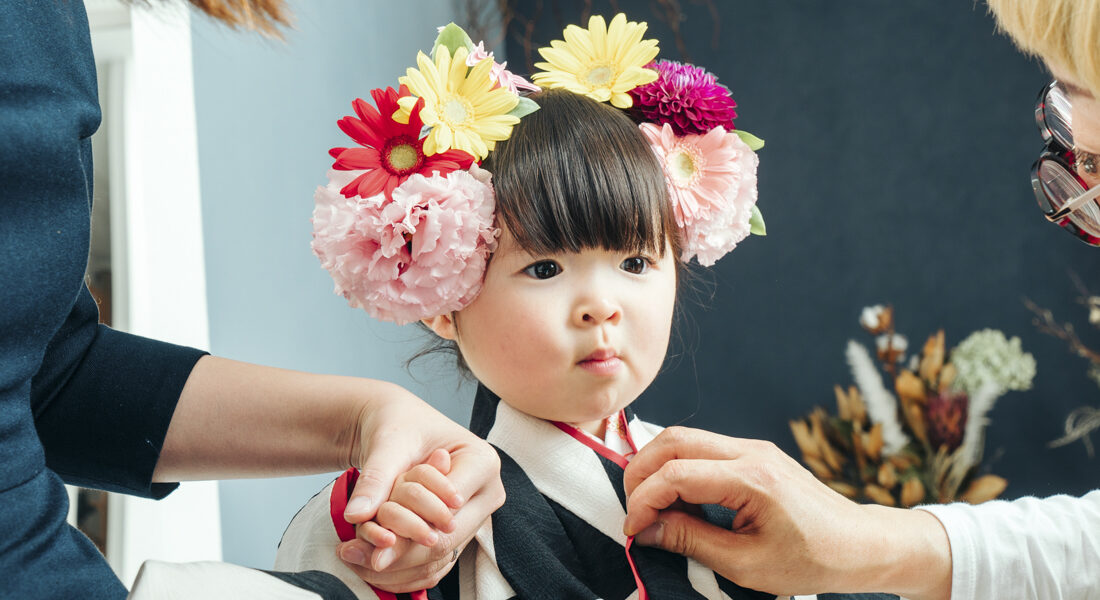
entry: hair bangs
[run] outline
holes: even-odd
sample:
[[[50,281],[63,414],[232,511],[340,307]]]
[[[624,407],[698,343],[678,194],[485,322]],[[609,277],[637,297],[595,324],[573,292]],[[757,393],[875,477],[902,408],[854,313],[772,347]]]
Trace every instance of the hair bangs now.
[[[1096,49],[1100,35],[1100,0],[988,0],[989,9],[994,15],[1000,30],[1008,34],[1023,52],[1037,56],[1052,66],[1057,67],[1096,97],[1100,99],[1100,53]]]
[[[522,248],[534,255],[594,248],[663,254],[666,238],[678,257],[680,243],[669,203],[664,175],[658,160],[634,122],[620,110],[575,93],[562,90],[549,90],[530,96],[541,108],[523,118],[506,141],[498,142],[483,166],[493,174],[498,223],[508,229]]]

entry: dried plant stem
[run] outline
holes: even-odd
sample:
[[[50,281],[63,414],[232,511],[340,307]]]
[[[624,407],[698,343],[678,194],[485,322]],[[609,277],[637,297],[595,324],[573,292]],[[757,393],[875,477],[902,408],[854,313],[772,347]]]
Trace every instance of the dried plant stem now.
[[[1091,440],[1088,436],[1093,431],[1100,428],[1100,408],[1083,406],[1070,413],[1065,423],[1065,435],[1060,438],[1049,443],[1049,447],[1058,447],[1066,445],[1078,440],[1082,441],[1090,458],[1094,457],[1094,448]]]
[[[1041,308],[1029,299],[1025,298],[1024,303],[1037,317],[1033,322],[1040,332],[1056,337],[1064,341],[1069,345],[1073,352],[1095,364],[1100,364],[1100,353],[1090,349],[1080,340],[1071,324],[1060,324],[1054,319],[1051,311]]]

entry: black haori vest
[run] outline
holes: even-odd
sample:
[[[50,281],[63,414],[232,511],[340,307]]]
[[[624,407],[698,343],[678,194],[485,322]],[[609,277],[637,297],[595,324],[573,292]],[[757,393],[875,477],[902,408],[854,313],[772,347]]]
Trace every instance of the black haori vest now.
[[[773,599],[773,595],[743,589],[689,558],[656,549],[633,545],[622,533],[626,502],[623,480],[625,459],[569,427],[536,419],[511,408],[482,386],[478,388],[470,429],[494,445],[501,457],[501,476],[508,496],[504,506],[492,515],[492,536],[497,566],[518,597],[528,599],[575,598],[617,600],[630,598],[677,599],[731,598],[737,600]],[[624,416],[633,438],[642,443],[652,438],[660,429],[634,418],[628,411]],[[703,510],[709,522],[728,528],[732,523],[733,511],[710,505]]]

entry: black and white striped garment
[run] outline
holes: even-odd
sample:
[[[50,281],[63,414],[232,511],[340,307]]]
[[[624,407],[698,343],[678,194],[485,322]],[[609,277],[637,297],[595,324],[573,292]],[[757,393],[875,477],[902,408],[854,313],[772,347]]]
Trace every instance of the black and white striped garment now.
[[[479,385],[470,429],[497,447],[502,463],[501,475],[508,498],[461,555],[454,570],[437,587],[427,591],[429,600],[581,599],[632,600],[647,597],[653,599],[715,599],[748,600],[771,599],[775,596],[745,589],[721,577],[694,560],[657,549],[633,545],[627,554],[627,539],[621,531],[626,509],[622,467],[615,461],[600,455],[554,424],[519,412]],[[346,502],[347,481],[342,489],[331,485],[312,499],[294,518],[281,540],[275,569],[288,571],[317,570],[337,575],[359,598],[393,598],[391,594],[375,592],[340,561],[333,550],[339,539],[332,516],[342,514],[333,500]],[[628,414],[629,432],[639,448],[652,439],[661,429]],[[733,511],[710,505],[703,510],[708,521],[728,528],[732,524]],[[639,579],[646,595],[638,590]]]

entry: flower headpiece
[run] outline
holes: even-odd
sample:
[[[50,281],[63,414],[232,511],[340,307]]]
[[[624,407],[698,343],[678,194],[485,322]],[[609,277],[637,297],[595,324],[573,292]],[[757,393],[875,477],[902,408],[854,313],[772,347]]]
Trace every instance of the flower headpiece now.
[[[505,140],[522,117],[538,109],[537,103],[520,95],[520,90],[539,91],[539,87],[512,73],[454,23],[441,27],[430,56],[419,52],[416,65],[399,78],[399,87],[371,90],[374,106],[358,98],[352,104],[356,116],[340,118],[337,126],[359,146],[333,148],[329,183],[315,191],[313,250],[335,281],[335,292],[376,318],[401,324],[461,309],[476,297],[499,232],[494,223],[495,204],[490,174],[478,166],[499,141]],[[657,58],[657,40],[642,40],[647,24],[630,22],[620,13],[607,25],[601,16],[592,16],[587,29],[567,26],[564,37],[539,50],[543,58],[533,82],[551,88],[563,88],[628,111],[650,143],[665,173],[673,210],[684,241],[682,259],[710,266],[750,233],[764,234],[764,222],[756,206],[756,153],[763,141],[733,126],[735,104],[728,89],[702,68]]]

